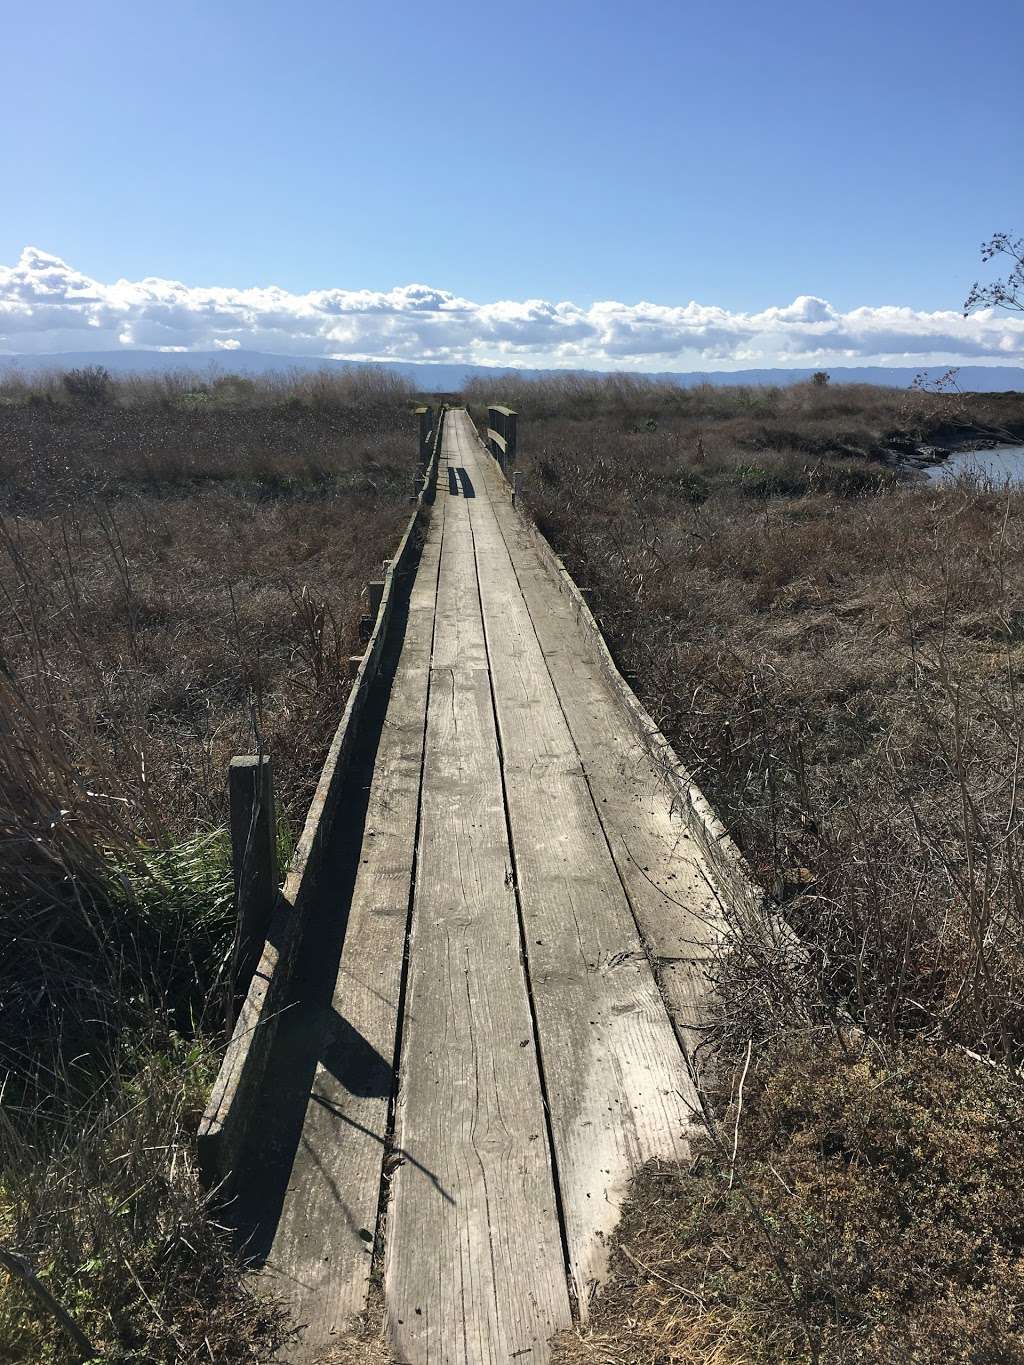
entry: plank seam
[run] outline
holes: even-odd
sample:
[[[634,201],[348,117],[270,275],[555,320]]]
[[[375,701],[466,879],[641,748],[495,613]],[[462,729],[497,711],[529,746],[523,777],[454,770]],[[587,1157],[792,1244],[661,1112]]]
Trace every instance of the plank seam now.
[[[427,729],[433,673],[432,665],[437,625],[437,605],[446,521],[447,494],[441,502],[441,520],[436,571],[434,575],[434,606],[431,631],[430,656],[428,661],[420,756],[420,773],[417,800],[409,894],[397,1012],[397,1026],[392,1071],[392,1088],[386,1124],[372,1262],[380,1263],[383,1257],[387,1232],[387,1219],[391,1183],[388,1158],[400,1150],[395,1143],[400,1092],[402,1051],[405,1038],[405,1010],[411,955],[423,798],[423,782]],[[440,461],[435,475],[440,483]]]
[[[689,1062],[688,1053],[663,988],[657,957],[645,932],[613,848],[602,812],[593,790],[587,766],[578,744],[556,680],[552,673],[512,554],[500,518],[495,514],[494,519],[504,547],[546,670],[570,741],[573,747],[606,848],[638,935],[639,941],[650,966],[653,978],[677,1043],[685,1059]],[[488,489],[488,502],[492,498]]]
[[[510,815],[505,774],[505,760],[496,701],[487,622],[480,583],[480,568],[472,519],[470,514],[469,526],[474,558],[474,567],[488,669],[488,689],[492,705],[502,797],[512,875],[512,886],[516,907],[522,964],[530,1013],[547,1138],[556,1213],[563,1259],[563,1266],[573,1319],[579,1319],[579,1306],[572,1274],[566,1219],[556,1156],[555,1137],[552,1126],[548,1087],[542,1054],[541,1039],[527,945],[525,920],[521,897],[515,844]]]
[[[701,1025],[689,1024],[677,1015],[669,1001],[668,991],[662,978],[662,970],[666,966],[680,964],[688,959],[684,957],[663,957],[656,952],[648,934],[644,931],[638,908],[634,899],[629,892],[623,871],[620,866],[601,811],[590,784],[590,777],[572,730],[556,679],[549,666],[547,670],[558,702],[568,727],[570,737],[578,755],[590,798],[596,814],[617,875],[639,935],[639,939],[654,976],[655,985],[661,998],[685,1063],[690,1073],[695,1074],[694,1048],[688,1045],[687,1034],[707,1028],[706,1024]],[[677,770],[681,770],[681,765],[665,737],[657,730],[640,703],[635,697],[620,674],[616,674],[618,679],[616,690],[620,699],[627,707],[627,712],[631,726],[639,736],[662,780],[671,784],[677,776]],[[607,676],[614,667],[610,653],[586,604],[579,596],[579,591],[565,567],[556,557],[539,531],[513,508],[512,517],[527,531],[538,550],[545,550],[547,556],[557,564],[558,573],[552,572],[552,566],[545,561],[545,556],[541,556],[543,565],[552,575],[553,582],[558,591],[568,591],[576,597],[576,615],[581,624],[596,635],[603,654],[602,667]],[[522,578],[516,566],[516,559],[510,547],[503,517],[497,513],[497,508],[492,489],[492,478],[505,482],[497,468],[488,463],[483,478],[489,500],[496,509],[494,517],[508,556],[522,597],[539,643],[539,636],[530,611],[530,603],[523,588]],[[699,867],[699,872],[724,915],[724,904],[722,904],[722,891],[727,890],[720,886],[716,886],[704,869]],[[666,765],[664,756],[657,756],[659,762],[655,763],[655,754],[651,745],[651,732],[657,735],[662,747],[668,752],[670,762]],[[717,871],[717,866],[711,858],[706,843],[695,839],[696,844],[709,861],[710,871]],[[636,713],[642,714],[647,723],[646,729],[640,729],[636,723]],[[643,875],[642,871],[626,845],[625,854]],[[722,829],[722,843],[731,845],[732,841],[726,831]],[[735,849],[737,862],[743,863],[743,856]],[[655,883],[651,883],[663,896],[667,893]],[[477,441],[486,456],[486,450],[478,436]],[[677,798],[673,788],[673,806]],[[718,929],[721,935],[721,918],[718,922]],[[625,693],[633,700],[631,705]],[[666,896],[666,900],[672,901],[674,898]],[[694,837],[694,832],[691,825],[691,837]],[[694,806],[691,795],[691,811]],[[541,647],[541,656],[546,658]],[[709,919],[702,923],[712,923]],[[694,961],[703,962],[703,958]]]

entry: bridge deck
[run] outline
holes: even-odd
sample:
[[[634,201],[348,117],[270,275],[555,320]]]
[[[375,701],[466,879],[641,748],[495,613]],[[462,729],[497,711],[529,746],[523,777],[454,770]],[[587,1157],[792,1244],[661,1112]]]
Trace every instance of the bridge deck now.
[[[318,1361],[381,1279],[373,1254],[383,1238],[383,1296],[391,1341],[402,1362],[542,1362],[550,1335],[585,1314],[630,1175],[651,1156],[684,1156],[696,1099],[680,1045],[698,1022],[702,957],[717,915],[713,883],[609,685],[567,597],[558,590],[464,412],[452,411],[446,421],[438,494],[391,681],[378,701],[382,722],[351,819],[351,876],[340,876],[305,980],[326,982],[319,1005],[311,983],[290,1027],[297,1051],[276,1104],[301,1099],[293,1139],[278,1141],[286,1178],[259,1216],[266,1277],[306,1326],[289,1359]]]

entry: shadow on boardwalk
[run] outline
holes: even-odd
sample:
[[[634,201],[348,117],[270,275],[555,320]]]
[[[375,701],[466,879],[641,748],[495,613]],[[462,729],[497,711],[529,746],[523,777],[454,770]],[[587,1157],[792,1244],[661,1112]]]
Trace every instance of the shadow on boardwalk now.
[[[464,467],[449,465],[448,472],[449,496],[462,496],[466,498],[476,498],[476,493],[473,483],[468,472]]]
[[[350,1094],[391,1099],[394,1081],[393,1066],[332,1005],[362,843],[371,782],[392,683],[396,671],[408,614],[408,595],[402,592],[396,602],[387,648],[365,710],[347,782],[341,793],[332,841],[325,852],[320,895],[310,907],[287,1006],[282,1013],[261,1094],[250,1125],[250,1137],[241,1154],[237,1197],[220,1214],[233,1230],[248,1260],[256,1267],[265,1262],[272,1246],[300,1143],[308,1105],[313,1102],[336,1116],[339,1123],[353,1123],[334,1105],[312,1092],[320,1065]],[[432,1172],[419,1168],[447,1202],[452,1200]],[[368,1134],[385,1146],[387,1132]],[[338,1211],[346,1212],[339,1191]]]

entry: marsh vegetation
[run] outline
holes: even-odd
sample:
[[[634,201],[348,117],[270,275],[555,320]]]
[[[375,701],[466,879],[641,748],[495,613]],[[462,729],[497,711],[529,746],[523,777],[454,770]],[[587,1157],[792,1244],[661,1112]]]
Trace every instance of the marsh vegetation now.
[[[256,383],[237,377],[112,381],[100,372],[5,384],[0,394],[0,869],[0,1066],[4,1101],[0,1132],[0,1243],[18,1249],[107,1360],[163,1361],[264,1359],[288,1329],[276,1312],[246,1292],[228,1238],[211,1220],[196,1175],[193,1138],[224,1039],[225,965],[233,934],[226,820],[226,766],[231,754],[263,748],[274,755],[283,851],[303,818],[348,687],[345,660],[357,645],[361,590],[392,551],[405,517],[416,433],[409,392],[386,376],[308,376]],[[16,1280],[0,1275],[0,1359],[35,1363],[72,1358],[70,1341]]]
[[[597,1304],[591,1328],[563,1346],[573,1362],[1021,1360],[1024,1210],[1017,1187],[1024,1113],[1024,894],[1021,792],[1024,587],[1024,491],[970,476],[939,485],[905,481],[889,459],[891,450],[987,429],[1021,430],[1021,395],[966,397],[807,385],[787,390],[671,390],[620,379],[511,386],[472,397],[519,408],[521,497],[589,597],[621,667],[744,849],[755,873],[805,948],[796,959],[770,950],[778,938],[736,920],[716,966],[717,1014],[703,1061],[707,1140],[690,1169],[651,1169],[640,1178],[619,1235],[616,1278]]]
[[[936,485],[903,477],[901,451],[1024,431],[1024,401],[1017,395],[953,396],[808,384],[788,390],[676,389],[623,379],[571,379],[476,389],[471,402],[503,401],[520,411],[521,496],[589,596],[620,665],[728,825],[805,951],[781,959],[748,924],[735,923],[716,965],[717,1014],[701,1059],[707,1139],[691,1166],[642,1172],[617,1240],[613,1274],[586,1329],[559,1346],[565,1361],[1015,1361],[1021,1353],[1024,892],[1021,865],[1021,653],[1024,630],[1024,492],[971,476]],[[385,377],[112,381],[90,374],[7,384],[0,394],[0,855],[1,1244],[18,1248],[107,1359],[151,1362],[266,1359],[292,1329],[271,1303],[250,1295],[225,1232],[212,1221],[196,1176],[193,1134],[223,1044],[224,964],[232,934],[224,778],[229,756],[261,745],[274,755],[284,850],[302,817],[346,693],[344,661],[356,645],[361,589],[393,547],[405,518],[415,434],[411,394]],[[71,1360],[70,1343],[17,1280],[2,1277],[0,1343],[10,1362]],[[373,1335],[343,1358],[381,1358]]]

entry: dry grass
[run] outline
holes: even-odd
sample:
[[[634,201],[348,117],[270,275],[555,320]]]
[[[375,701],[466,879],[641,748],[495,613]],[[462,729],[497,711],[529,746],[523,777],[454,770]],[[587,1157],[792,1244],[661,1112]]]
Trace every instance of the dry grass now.
[[[288,1330],[279,1315],[247,1294],[226,1238],[209,1222],[191,1154],[199,1107],[216,1065],[223,1006],[222,967],[231,936],[230,878],[223,826],[227,759],[261,745],[274,756],[284,844],[303,815],[348,689],[344,661],[356,646],[361,589],[393,548],[404,520],[416,445],[409,393],[304,379],[290,388],[241,381],[198,388],[179,385],[8,390],[0,410],[0,901],[5,939],[0,957],[0,1067],[5,1075],[5,1120],[0,1139],[0,1240],[25,1254],[110,1360],[265,1360]],[[69,1359],[67,1343],[6,1275],[0,1275],[0,1359],[22,1362]]]
[[[1019,719],[1016,707],[1024,579],[1024,495],[966,481],[951,487],[907,486],[865,459],[830,457],[797,466],[792,455],[763,456],[757,468],[719,432],[716,453],[698,461],[669,420],[654,430],[622,435],[596,422],[585,437],[562,421],[530,425],[525,417],[521,487],[535,517],[590,593],[621,664],[798,928],[818,952],[822,993],[842,1002],[866,1028],[889,1039],[915,1033],[964,1044],[1016,1066],[1024,1057],[1019,1001],[1024,970],[1024,903],[1017,875]]]
[[[984,1072],[967,1058],[943,1058],[920,1046],[877,1053],[872,1048],[843,1051],[824,1038],[813,1051],[798,1040],[763,1049],[748,1076],[741,1122],[742,1162],[734,1168],[729,1156],[737,1109],[724,1097],[724,1143],[707,1142],[690,1167],[651,1165],[638,1178],[613,1247],[613,1280],[596,1302],[589,1327],[563,1340],[555,1357],[559,1364],[629,1361],[632,1365],[734,1365],[749,1362],[1018,1362],[1024,1360],[1024,1262],[1020,1257],[1024,1098],[1018,1086]]]
[[[539,434],[535,424],[544,423],[546,436],[554,433],[547,423],[561,424],[561,437],[589,439],[596,421],[611,436],[669,429],[694,449],[698,433],[726,448],[794,450],[807,454],[873,454],[887,447],[889,437],[939,442],[976,426],[1024,436],[1024,398],[1019,394],[983,394],[962,398],[953,382],[941,392],[850,384],[818,386],[807,382],[784,387],[699,385],[689,388],[632,375],[612,375],[561,375],[536,379],[502,376],[495,381],[474,378],[464,391],[466,400],[479,412],[489,403],[502,402],[523,414],[523,433],[531,441]]]
[[[210,1222],[195,1165],[191,1141],[216,1064],[214,1050],[199,1036],[188,1040],[154,1023],[144,1038],[136,1030],[129,1043],[103,1052],[103,1074],[91,1076],[92,1092],[74,1111],[53,1099],[42,1139],[38,1111],[27,1118],[16,1106],[6,1107],[0,1144],[4,1159],[0,1241],[24,1254],[105,1362],[255,1362],[267,1359],[290,1334],[283,1312],[245,1287],[228,1235]],[[17,1281],[0,1285],[0,1361],[60,1364],[80,1357]],[[82,1077],[62,1076],[58,1086],[64,1095],[76,1089]],[[76,1058],[68,1068],[94,1072],[97,1059]]]
[[[0,375],[0,403],[18,405],[43,403],[96,408],[115,406],[139,409],[187,405],[209,407],[221,406],[265,408],[276,403],[346,410],[351,414],[370,407],[391,408],[407,403],[411,387],[401,376],[383,366],[364,365],[351,368],[334,368],[311,371],[297,369],[252,377],[213,367],[204,372],[180,370],[113,376],[100,365],[70,371],[34,369],[29,375],[7,366]]]
[[[396,1365],[397,1359],[387,1340],[381,1265],[376,1265],[366,1312],[351,1323],[349,1329],[330,1347],[317,1357],[314,1365]]]
[[[736,923],[716,969],[718,1069],[734,1089],[751,1055],[736,1171],[712,1153],[698,1172],[663,1175],[657,1202],[642,1181],[624,1225],[623,1243],[651,1275],[623,1255],[592,1334],[566,1360],[1019,1360],[1016,1308],[1024,1235],[1020,1194],[1002,1175],[1019,1161],[1015,1129],[1024,1060],[1024,898],[1020,776],[1024,717],[1019,704],[1024,612],[1024,494],[966,480],[944,487],[900,483],[881,452],[952,430],[944,397],[838,390],[673,396],[612,385],[600,394],[596,419],[571,400],[562,415],[548,390],[488,393],[520,408],[521,490],[535,517],[590,597],[620,664],[734,833],[809,951],[797,966],[766,952],[754,925]],[[878,1087],[877,1145],[836,1162],[816,1143],[843,1095],[854,1114]],[[688,1246],[705,1256],[712,1235],[721,1259],[748,1268],[697,1312]],[[914,1194],[899,1143],[945,1155],[943,1203]],[[956,403],[956,422],[1019,429],[1024,400],[1016,395]],[[828,1251],[843,1244],[843,1218],[871,1267],[860,1279],[837,1278]],[[983,1257],[956,1238],[984,1214],[995,1251]],[[770,1275],[777,1259],[830,1269],[808,1281]],[[732,1137],[729,1090],[709,1108]],[[827,1218],[815,1202],[830,1188],[839,1201]],[[897,1128],[904,1109],[917,1115],[910,1138]],[[708,1211],[705,1231],[693,1228],[694,1201]],[[774,1098],[789,1093],[786,1127]],[[953,1249],[945,1260],[932,1253],[944,1237]],[[762,399],[768,412],[752,416],[743,406]],[[917,1276],[921,1279],[912,1304],[903,1290]],[[737,1186],[752,1193],[737,1215]]]

